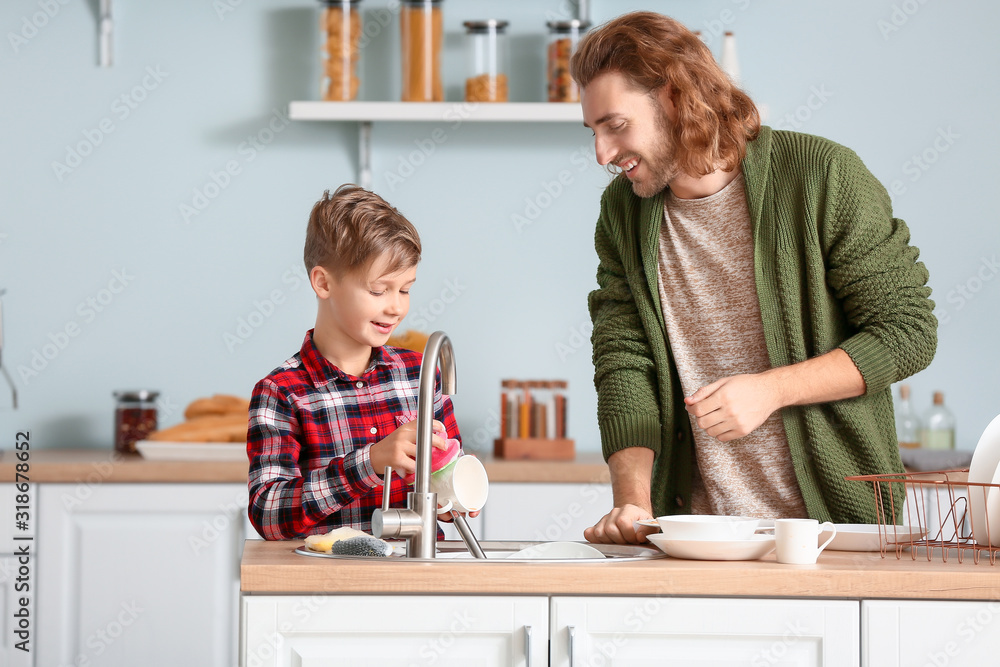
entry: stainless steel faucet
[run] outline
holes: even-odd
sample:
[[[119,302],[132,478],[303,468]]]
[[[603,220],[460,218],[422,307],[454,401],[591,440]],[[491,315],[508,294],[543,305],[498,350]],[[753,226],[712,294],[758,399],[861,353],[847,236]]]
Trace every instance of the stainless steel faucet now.
[[[417,417],[417,442],[415,483],[412,491],[407,494],[407,509],[389,509],[391,468],[386,467],[384,478],[383,505],[374,511],[372,518],[372,530],[374,535],[381,538],[404,537],[407,542],[406,556],[413,558],[434,558],[437,533],[437,494],[430,491],[432,448],[434,392],[436,373],[440,364],[442,394],[449,395],[456,393],[456,372],[453,349],[445,332],[438,331],[431,334],[424,349],[419,378]]]

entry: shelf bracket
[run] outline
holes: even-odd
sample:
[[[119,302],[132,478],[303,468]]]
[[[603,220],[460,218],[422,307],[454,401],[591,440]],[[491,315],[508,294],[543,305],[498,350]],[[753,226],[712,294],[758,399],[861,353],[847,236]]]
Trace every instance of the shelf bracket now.
[[[113,33],[112,0],[100,0],[99,13],[99,47],[100,51],[99,62],[100,66],[107,68],[112,66],[113,62]]]
[[[366,190],[371,190],[372,182],[371,157],[371,139],[372,121],[360,121],[359,126],[358,176],[359,178],[359,185]]]

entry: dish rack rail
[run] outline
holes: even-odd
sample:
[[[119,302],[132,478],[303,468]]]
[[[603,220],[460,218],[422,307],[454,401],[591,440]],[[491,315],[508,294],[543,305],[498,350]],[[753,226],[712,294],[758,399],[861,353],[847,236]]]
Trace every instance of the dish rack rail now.
[[[1000,509],[1000,484],[968,482],[968,469],[957,470],[893,474],[884,474],[844,477],[849,481],[871,483],[875,502],[882,558],[893,551],[899,560],[908,552],[913,561],[923,554],[929,562],[937,558],[946,563],[954,555],[960,564],[969,553],[976,565],[985,554],[990,565],[995,565],[1000,554],[1000,512],[994,512],[991,526],[989,507],[991,503]],[[903,526],[897,525],[896,517],[902,515]]]

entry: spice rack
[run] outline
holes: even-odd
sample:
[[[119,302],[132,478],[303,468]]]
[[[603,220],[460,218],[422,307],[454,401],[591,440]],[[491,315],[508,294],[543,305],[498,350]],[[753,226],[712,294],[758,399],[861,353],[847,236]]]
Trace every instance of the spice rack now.
[[[575,442],[567,437],[567,427],[568,405],[566,396],[567,382],[560,380],[518,380],[506,379],[501,382],[500,437],[494,442],[494,457],[509,459],[570,460],[575,458]]]
[[[886,474],[844,477],[848,480],[870,483],[873,491],[882,557],[894,551],[898,560],[908,551],[913,561],[922,554],[929,562],[937,558],[946,563],[953,554],[961,564],[969,552],[977,565],[985,554],[990,565],[996,564],[1000,548],[990,543],[999,544],[1000,516],[994,514],[991,527],[989,505],[1000,505],[990,497],[1000,493],[1000,484],[968,482],[968,469],[960,470],[897,474]],[[895,517],[902,514],[910,525],[908,531],[896,524]]]

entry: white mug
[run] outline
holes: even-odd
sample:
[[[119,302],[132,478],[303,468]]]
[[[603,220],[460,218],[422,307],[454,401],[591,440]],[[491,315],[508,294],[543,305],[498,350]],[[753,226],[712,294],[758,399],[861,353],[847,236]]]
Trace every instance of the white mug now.
[[[482,463],[475,456],[463,455],[441,470],[431,475],[430,490],[438,494],[437,501],[439,505],[438,514],[445,513],[453,509],[460,512],[471,512],[481,510],[487,500],[489,484],[487,473]]]
[[[818,556],[833,540],[836,534],[836,526],[830,522],[819,523],[816,519],[777,519],[775,523],[776,556],[778,562],[794,564],[812,564],[816,563]],[[830,537],[821,545],[817,547],[818,537],[826,529],[831,531]]]

